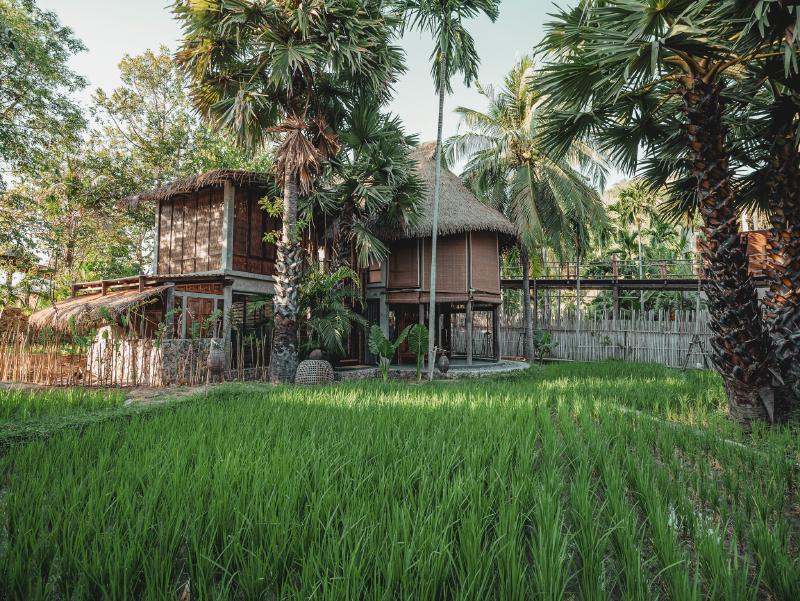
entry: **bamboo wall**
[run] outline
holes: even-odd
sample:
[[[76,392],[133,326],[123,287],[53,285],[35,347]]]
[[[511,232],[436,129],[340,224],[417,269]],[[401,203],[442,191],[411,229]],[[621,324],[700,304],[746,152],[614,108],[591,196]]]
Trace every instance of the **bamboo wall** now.
[[[642,315],[635,311],[631,319],[612,320],[609,314],[599,314],[597,319],[582,319],[579,325],[572,313],[540,315],[537,328],[551,330],[551,341],[559,343],[549,355],[550,359],[577,361],[598,361],[610,358],[636,362],[652,362],[672,367],[682,368],[687,359],[687,354],[695,334],[699,335],[700,345],[694,344],[688,363],[689,368],[704,363],[704,354],[710,350],[710,331],[707,311],[686,311],[671,315],[668,311],[657,312],[649,311]],[[503,357],[521,357],[523,353],[523,327],[521,315],[504,313],[501,318],[501,351]],[[476,313],[474,317],[473,336],[473,352],[475,356],[491,357],[491,314]],[[453,351],[460,354],[466,353],[466,334],[463,314],[453,315]]]

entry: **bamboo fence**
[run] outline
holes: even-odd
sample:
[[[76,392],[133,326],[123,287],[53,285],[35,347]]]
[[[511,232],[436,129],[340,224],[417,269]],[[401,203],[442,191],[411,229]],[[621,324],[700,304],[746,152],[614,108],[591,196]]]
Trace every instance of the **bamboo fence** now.
[[[706,355],[709,349],[710,330],[707,310],[674,312],[660,311],[633,312],[631,318],[615,320],[606,312],[596,314],[598,318],[577,320],[574,313],[562,313],[540,314],[535,328],[551,331],[551,342],[558,343],[547,356],[553,360],[582,361],[598,361],[611,358],[635,362],[651,362],[673,367],[697,367],[703,365],[711,367]],[[501,319],[501,356],[514,358],[522,356],[524,330],[521,315],[503,313]],[[473,354],[477,357],[491,357],[492,341],[491,315],[476,313],[473,324]],[[453,351],[462,354],[466,352],[466,334],[463,315],[453,315]]]

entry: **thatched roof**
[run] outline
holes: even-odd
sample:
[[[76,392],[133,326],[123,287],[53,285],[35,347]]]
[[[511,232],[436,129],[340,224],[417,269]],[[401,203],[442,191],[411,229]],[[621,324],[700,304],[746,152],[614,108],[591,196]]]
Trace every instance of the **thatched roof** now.
[[[437,224],[438,236],[473,231],[486,231],[495,232],[514,238],[518,235],[513,224],[499,212],[479,201],[457,176],[445,168],[442,163],[440,186],[439,208]],[[424,217],[416,227],[406,230],[384,226],[380,224],[373,225],[373,231],[378,237],[388,240],[431,236],[433,229],[433,210],[436,164],[436,141],[431,141],[412,149],[412,156],[417,164],[417,175],[427,189],[427,194],[423,199]]]
[[[163,285],[144,289],[144,291],[132,290],[110,291],[104,296],[99,293],[74,296],[58,302],[31,315],[29,322],[32,327],[39,329],[48,327],[69,333],[71,329],[69,321],[71,316],[74,316],[76,328],[80,330],[85,328],[96,322],[104,322],[100,312],[101,307],[105,307],[113,319],[117,318],[128,310],[163,293],[169,286]]]
[[[193,192],[201,188],[214,185],[220,185],[227,181],[232,181],[235,185],[254,184],[260,185],[268,183],[274,176],[268,173],[225,169],[218,169],[185,178],[153,190],[124,198],[119,201],[119,207],[124,208],[132,208],[143,202],[149,202],[163,200],[175,195]]]

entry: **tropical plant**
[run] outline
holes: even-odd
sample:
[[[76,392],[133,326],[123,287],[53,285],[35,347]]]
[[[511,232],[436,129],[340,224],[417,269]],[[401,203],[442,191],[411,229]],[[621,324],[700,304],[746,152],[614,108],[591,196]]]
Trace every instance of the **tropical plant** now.
[[[552,248],[559,260],[564,260],[570,252],[587,246],[589,230],[602,231],[607,225],[606,214],[598,193],[587,181],[586,174],[603,184],[603,158],[589,145],[577,140],[566,152],[552,153],[542,149],[539,130],[548,115],[539,109],[541,96],[534,85],[533,58],[526,56],[520,59],[506,77],[503,88],[497,93],[492,86],[477,85],[477,90],[489,103],[486,113],[462,107],[456,109],[468,131],[450,138],[446,144],[446,153],[451,162],[469,159],[462,175],[479,197],[505,215],[516,225],[520,237],[519,244],[523,283],[524,356],[529,362],[534,358],[532,320],[530,304],[530,258],[541,248]]]
[[[301,287],[300,313],[302,326],[307,326],[308,338],[303,345],[305,353],[318,348],[331,356],[345,356],[344,341],[351,336],[355,324],[367,327],[368,321],[354,309],[354,305],[360,305],[363,299],[360,289],[360,281],[357,273],[350,268],[341,268],[331,273],[324,273],[318,265],[310,268],[304,275]]]
[[[281,2],[264,2],[216,0],[193,2],[175,1],[174,8],[186,34],[176,59],[191,81],[196,107],[212,125],[232,132],[239,146],[254,149],[263,145],[270,136],[279,136],[274,169],[284,194],[283,229],[277,249],[275,297],[275,326],[270,366],[270,381],[292,383],[298,362],[297,322],[302,254],[297,227],[298,196],[309,194],[321,170],[322,162],[335,155],[341,143],[329,129],[324,103],[316,91],[331,80],[355,82],[382,100],[389,96],[391,82],[403,68],[401,51],[392,44],[397,18],[387,13],[387,3],[362,0],[288,0]]]
[[[426,326],[422,323],[417,323],[411,330],[408,336],[408,349],[416,355],[417,365],[417,381],[421,380],[421,375],[424,358],[428,348],[429,342],[429,332]]]
[[[369,348],[371,353],[379,357],[378,364],[380,368],[384,382],[388,381],[389,368],[397,350],[406,338],[412,326],[410,325],[405,328],[393,344],[384,334],[379,325],[372,325],[368,339]]]
[[[480,61],[471,34],[464,28],[463,20],[484,13],[493,23],[499,15],[500,0],[397,0],[396,5],[405,17],[407,26],[428,31],[434,37],[435,47],[431,55],[432,65],[431,72],[436,85],[439,99],[436,156],[436,168],[432,225],[431,265],[430,270],[429,331],[436,332],[435,319],[436,271],[439,193],[441,173],[442,147],[442,133],[444,113],[444,98],[446,93],[452,93],[450,78],[457,73],[463,74],[465,86],[469,87],[476,78]],[[433,379],[434,363],[434,336],[430,336],[428,352],[429,358],[428,379]]]
[[[349,258],[354,249],[358,267],[365,267],[372,261],[383,261],[389,252],[386,246],[371,233],[371,226],[375,223],[395,225],[403,229],[415,226],[422,217],[420,198],[423,187],[415,175],[415,165],[410,155],[412,146],[416,144],[416,137],[406,135],[399,119],[381,111],[379,103],[372,95],[357,94],[353,102],[345,102],[343,122],[335,127],[342,145],[341,150],[330,161],[332,186],[325,192],[333,198],[334,217],[332,269],[355,267]]]
[[[746,87],[754,73],[747,66],[778,54],[786,57],[785,74],[797,72],[794,29],[789,36],[786,24],[763,16],[784,11],[783,2],[721,0],[714,2],[671,1],[654,7],[648,0],[616,0],[608,2],[584,2],[571,11],[561,11],[550,25],[541,47],[551,58],[541,83],[559,117],[551,120],[549,141],[554,149],[565,148],[576,138],[594,135],[608,148],[620,168],[635,172],[640,148],[644,148],[662,184],[683,170],[695,176],[693,187],[682,191],[697,200],[705,237],[701,247],[704,264],[704,286],[711,318],[713,361],[725,381],[731,416],[745,424],[768,417],[772,410],[770,367],[774,353],[749,275],[746,249],[739,237],[726,124],[726,96],[734,86]],[[682,115],[682,122],[675,123],[675,111]]]
[[[556,342],[551,342],[551,330],[547,330],[537,329],[534,334],[533,339],[533,346],[540,364],[543,363],[543,359],[560,343]]]

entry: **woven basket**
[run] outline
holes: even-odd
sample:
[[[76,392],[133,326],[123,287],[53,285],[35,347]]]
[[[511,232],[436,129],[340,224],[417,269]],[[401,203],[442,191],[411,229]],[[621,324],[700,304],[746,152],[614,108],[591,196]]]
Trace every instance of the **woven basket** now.
[[[300,363],[297,369],[295,377],[295,384],[302,385],[328,384],[334,382],[334,372],[332,366],[328,361],[320,360],[305,360]]]

